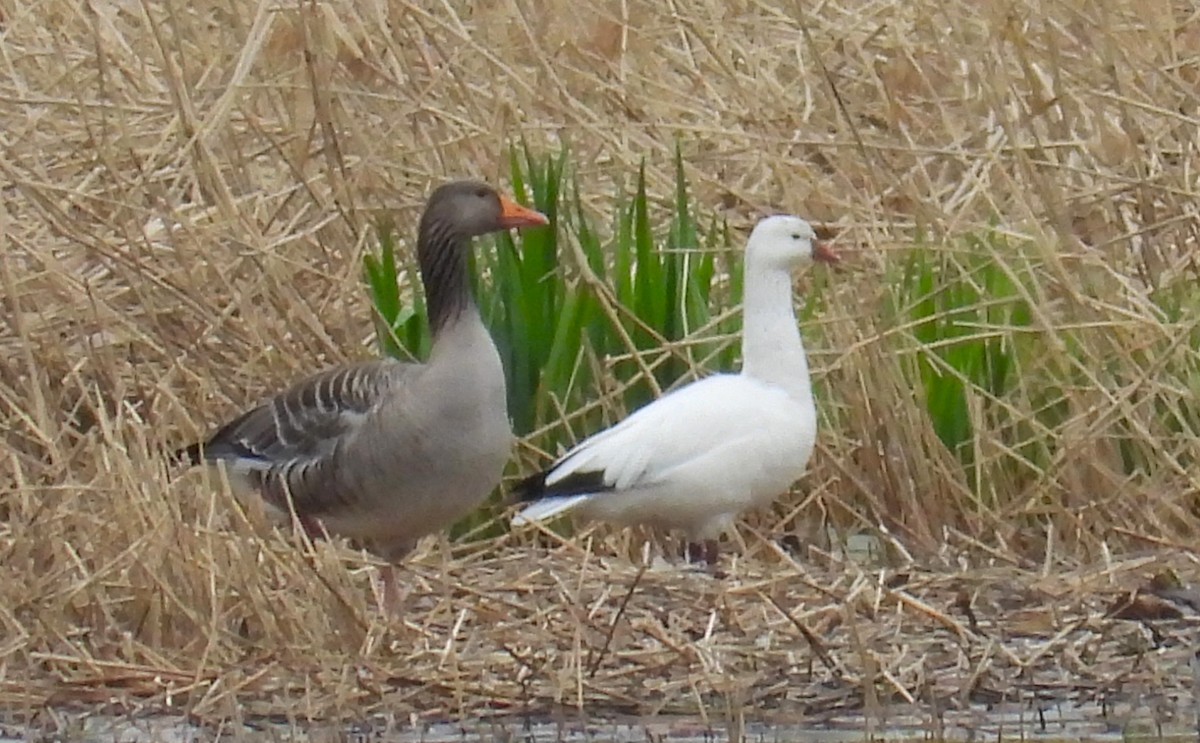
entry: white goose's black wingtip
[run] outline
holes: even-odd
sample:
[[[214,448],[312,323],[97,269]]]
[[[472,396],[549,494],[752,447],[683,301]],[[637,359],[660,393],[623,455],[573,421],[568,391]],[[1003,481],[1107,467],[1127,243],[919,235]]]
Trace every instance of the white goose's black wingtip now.
[[[521,480],[512,487],[510,492],[514,497],[516,502],[525,503],[538,500],[545,493],[545,483],[548,471],[540,471]]]
[[[604,472],[600,470],[577,472],[558,479],[548,487],[547,479],[555,471],[551,468],[527,477],[514,486],[512,492],[525,506],[512,517],[511,524],[517,527],[537,521],[544,521],[569,511],[600,493],[613,490],[612,486],[605,484]]]
[[[558,479],[551,485],[547,486],[547,480],[555,469],[551,468],[527,477],[516,484],[511,490],[518,501],[526,503],[539,501],[548,498],[556,498],[579,495],[589,495],[612,490],[612,486],[605,483],[605,473],[601,470],[592,470],[577,472]]]

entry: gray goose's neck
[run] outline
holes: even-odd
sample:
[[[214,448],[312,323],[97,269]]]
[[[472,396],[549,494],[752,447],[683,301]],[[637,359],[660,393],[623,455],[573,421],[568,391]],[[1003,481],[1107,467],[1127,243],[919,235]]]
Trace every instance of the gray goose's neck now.
[[[477,314],[467,274],[467,253],[470,238],[458,234],[444,221],[433,219],[423,219],[420,226],[417,249],[419,266],[426,297],[428,319],[432,336],[436,338],[440,332],[456,322],[465,313]]]

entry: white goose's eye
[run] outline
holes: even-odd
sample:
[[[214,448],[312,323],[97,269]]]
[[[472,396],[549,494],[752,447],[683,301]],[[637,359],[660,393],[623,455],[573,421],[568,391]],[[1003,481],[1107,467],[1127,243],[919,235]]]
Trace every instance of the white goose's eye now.
[[[800,240],[802,236],[798,233],[792,233],[790,237],[794,240]]]

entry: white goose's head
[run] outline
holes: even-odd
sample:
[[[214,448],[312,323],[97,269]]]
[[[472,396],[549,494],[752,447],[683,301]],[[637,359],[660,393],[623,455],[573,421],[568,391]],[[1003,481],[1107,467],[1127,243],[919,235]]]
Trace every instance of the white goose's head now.
[[[826,242],[818,239],[812,227],[807,221],[793,215],[778,215],[761,219],[752,231],[747,246],[746,260],[764,267],[790,271],[811,260],[835,264],[839,259]]]

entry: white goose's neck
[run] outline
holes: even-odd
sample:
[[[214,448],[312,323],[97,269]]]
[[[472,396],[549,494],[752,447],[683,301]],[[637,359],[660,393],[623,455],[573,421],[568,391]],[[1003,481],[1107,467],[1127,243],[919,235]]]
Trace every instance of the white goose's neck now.
[[[811,399],[811,384],[806,356],[797,324],[792,301],[791,275],[784,270],[764,268],[747,263],[745,267],[743,323],[743,374],[785,389],[796,400]]]

